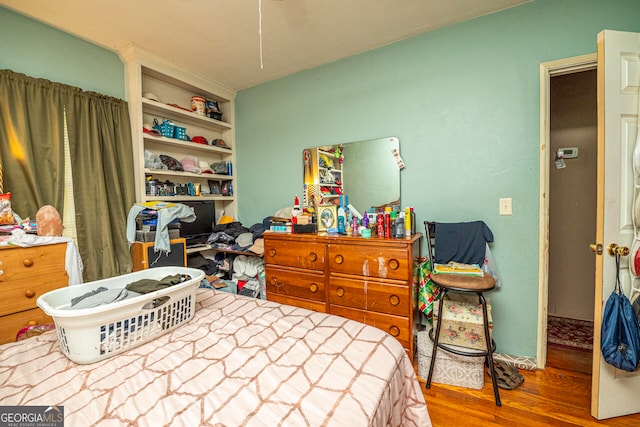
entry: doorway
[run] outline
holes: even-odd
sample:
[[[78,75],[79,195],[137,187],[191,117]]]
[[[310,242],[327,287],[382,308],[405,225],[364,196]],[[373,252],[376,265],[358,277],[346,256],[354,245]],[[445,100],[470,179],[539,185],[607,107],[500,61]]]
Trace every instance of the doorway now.
[[[590,69],[550,76],[549,88],[549,165],[549,252],[548,275],[547,366],[591,374],[593,350],[593,338],[595,258],[588,248],[593,239],[596,226],[597,130],[597,69]]]
[[[540,165],[539,248],[538,327],[536,361],[537,368],[544,369],[547,365],[547,339],[548,315],[560,313],[565,315],[576,316],[575,312],[567,311],[562,302],[557,302],[558,295],[572,302],[577,291],[566,286],[589,286],[587,290],[578,290],[588,298],[595,299],[594,274],[589,278],[578,278],[570,273],[578,259],[595,265],[595,259],[583,260],[583,248],[579,247],[584,237],[590,241],[583,247],[587,250],[594,237],[595,225],[580,237],[580,242],[570,240],[574,235],[563,229],[562,222],[573,225],[572,214],[582,215],[585,210],[590,210],[595,218],[596,208],[568,210],[572,204],[566,202],[572,194],[590,192],[595,198],[596,192],[595,183],[592,187],[572,176],[588,158],[594,162],[593,179],[597,178],[597,145],[595,141],[590,149],[580,138],[565,138],[583,132],[585,127],[591,127],[590,119],[586,119],[587,114],[579,113],[579,109],[585,102],[583,95],[576,87],[584,77],[592,78],[582,72],[592,71],[597,78],[597,55],[594,53],[540,64]],[[555,163],[558,148],[578,148],[577,158],[564,158],[564,167]],[[553,244],[554,270],[570,279],[552,273],[550,284],[551,212],[554,216]],[[558,183],[554,182],[554,204],[551,204],[551,181],[552,174],[564,181],[564,189],[555,188]],[[551,103],[553,78],[554,113],[552,118]],[[597,109],[597,97],[587,103]],[[593,92],[597,96],[597,80],[593,81]],[[593,321],[593,302],[587,304],[590,308]],[[597,114],[592,128],[597,130]],[[554,123],[553,143],[551,129],[552,119]],[[549,293],[552,294],[552,307],[549,306]],[[592,353],[586,356],[587,360],[591,359]],[[590,364],[585,360],[581,366]],[[561,245],[570,245],[569,250]],[[556,219],[560,219],[560,225],[556,224]],[[562,214],[564,207],[569,211]],[[559,286],[550,289],[550,285]]]

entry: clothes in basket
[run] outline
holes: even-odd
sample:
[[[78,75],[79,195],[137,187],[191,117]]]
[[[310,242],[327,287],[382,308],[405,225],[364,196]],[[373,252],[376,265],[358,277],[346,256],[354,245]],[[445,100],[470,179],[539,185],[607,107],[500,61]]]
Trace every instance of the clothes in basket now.
[[[204,272],[198,269],[179,267],[158,267],[73,286],[52,290],[40,296],[35,302],[45,313],[53,318],[60,348],[65,355],[75,363],[84,364],[93,363],[126,351],[171,331],[190,321],[195,313],[195,292],[204,277]],[[124,299],[93,307],[69,309],[74,298],[93,295],[96,290],[104,287],[108,291],[121,291],[130,284],[145,285],[151,283],[155,288],[159,282],[165,283],[165,279],[177,276],[186,279],[174,285],[155,290],[135,288],[136,292],[130,292]],[[129,295],[146,291],[150,292],[136,295]]]
[[[451,353],[439,347],[437,354],[432,378],[432,382],[469,388],[478,390],[484,388],[484,357],[474,357],[462,356]],[[428,377],[433,348],[433,343],[429,337],[429,330],[417,332],[418,366],[418,376],[425,381]]]

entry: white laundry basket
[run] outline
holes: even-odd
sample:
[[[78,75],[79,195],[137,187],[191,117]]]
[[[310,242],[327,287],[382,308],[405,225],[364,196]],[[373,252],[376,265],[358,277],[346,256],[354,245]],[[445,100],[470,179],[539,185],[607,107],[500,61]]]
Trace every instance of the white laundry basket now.
[[[205,273],[201,270],[181,267],[159,267],[78,285],[58,289],[45,293],[37,299],[37,305],[54,320],[60,347],[65,355],[71,360],[79,364],[93,363],[115,355],[149,341],[180,326],[193,318],[195,311],[195,293]],[[191,276],[189,280],[160,290],[127,298],[123,300],[91,308],[79,309],[71,309],[71,300],[102,287],[109,289],[121,289],[134,282],[144,279],[161,280],[166,277],[178,274]]]

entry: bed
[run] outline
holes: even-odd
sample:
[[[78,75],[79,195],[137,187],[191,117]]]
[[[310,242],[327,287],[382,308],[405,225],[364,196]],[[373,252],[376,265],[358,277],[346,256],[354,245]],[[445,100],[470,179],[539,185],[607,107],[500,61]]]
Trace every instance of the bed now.
[[[196,293],[196,313],[190,322],[145,344],[94,364],[80,365],[68,360],[58,347],[56,332],[50,331],[38,336],[0,346],[0,401],[2,405],[63,406],[66,425],[219,426],[431,426],[428,411],[413,366],[399,342],[381,330],[343,318],[267,301],[199,288]]]

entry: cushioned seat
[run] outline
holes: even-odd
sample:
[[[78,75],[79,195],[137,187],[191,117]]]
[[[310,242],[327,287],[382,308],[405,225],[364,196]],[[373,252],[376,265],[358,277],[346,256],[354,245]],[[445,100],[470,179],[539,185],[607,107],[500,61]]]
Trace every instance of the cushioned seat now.
[[[444,300],[448,292],[475,293],[482,307],[483,317],[482,316],[485,343],[490,343],[485,350],[470,349],[467,351],[452,347],[439,341],[443,321],[438,321],[435,330],[430,330],[430,337],[434,343],[433,347],[429,373],[427,378],[426,387],[430,388],[433,373],[438,349],[442,349],[458,355],[473,357],[484,357],[489,371],[493,386],[496,405],[501,407],[501,403],[493,358],[493,353],[496,347],[491,337],[489,327],[487,304],[483,293],[493,290],[496,285],[495,278],[485,272],[482,277],[476,276],[445,274],[431,274],[431,281],[440,288],[438,307],[439,319],[444,319]],[[432,262],[435,258],[434,254],[437,249],[433,241],[435,234],[436,223],[425,221],[426,238],[428,245],[429,258]],[[449,261],[458,261],[454,259]]]

